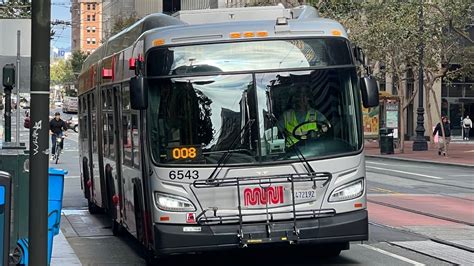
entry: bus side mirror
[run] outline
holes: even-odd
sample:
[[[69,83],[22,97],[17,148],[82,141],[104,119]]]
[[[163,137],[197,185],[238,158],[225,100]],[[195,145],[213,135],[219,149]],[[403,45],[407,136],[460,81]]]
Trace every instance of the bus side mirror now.
[[[139,75],[139,76],[132,77],[130,80],[130,92],[131,108],[135,110],[143,110],[147,109],[148,105],[148,92],[145,79],[143,76]]]
[[[375,107],[379,105],[379,94],[378,85],[374,77],[370,76],[366,76],[361,79],[360,80],[360,86],[362,95],[362,99],[364,107],[366,108]]]

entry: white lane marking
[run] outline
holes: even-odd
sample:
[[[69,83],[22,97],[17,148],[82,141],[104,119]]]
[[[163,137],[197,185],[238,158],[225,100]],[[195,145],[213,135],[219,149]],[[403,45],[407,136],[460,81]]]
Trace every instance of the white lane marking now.
[[[382,165],[391,166],[391,164],[382,163],[374,162],[366,161],[366,165],[367,164]]]
[[[67,175],[63,178],[68,179],[80,178],[80,176],[74,175]]]
[[[377,170],[381,170],[393,172],[400,173],[404,174],[413,175],[424,177],[435,179],[442,179],[444,178],[434,176],[421,174],[409,172],[397,170],[391,169],[382,168],[370,166],[365,167],[368,168]]]
[[[429,167],[423,167],[418,165],[414,165],[404,164],[398,163],[396,166],[411,168],[422,169],[433,169]],[[394,166],[394,164],[379,163],[377,162],[366,161],[366,164],[382,165],[389,166]]]
[[[413,265],[420,266],[424,266],[425,264],[417,262],[402,256],[386,251],[369,245],[363,244],[358,244],[361,246],[366,247],[364,248],[370,249],[383,254],[394,258],[408,263]]]

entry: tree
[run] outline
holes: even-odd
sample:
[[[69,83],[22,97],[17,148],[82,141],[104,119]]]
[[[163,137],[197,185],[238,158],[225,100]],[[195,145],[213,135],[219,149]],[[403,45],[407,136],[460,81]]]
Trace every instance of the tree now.
[[[425,57],[423,62],[424,66],[424,88],[426,92],[425,102],[428,118],[428,128],[430,131],[433,126],[432,121],[430,100],[432,96],[436,106],[440,106],[434,88],[434,84],[443,78],[447,81],[460,76],[466,76],[473,79],[473,75],[474,64],[472,60],[474,56],[474,42],[470,37],[467,31],[467,26],[471,23],[472,19],[470,11],[473,6],[470,1],[464,1],[437,0],[435,1],[425,2],[423,7],[425,11],[424,20],[424,34],[421,36],[424,46]],[[441,109],[436,109],[437,120],[441,123]],[[444,128],[442,127],[442,137],[445,138]]]
[[[401,143],[400,152],[404,151],[404,130],[405,125],[403,112],[413,100],[421,88],[417,88],[411,95],[406,92],[405,84],[407,71],[411,69],[415,75],[414,79],[417,80],[418,59],[420,43],[424,44],[425,87],[427,97],[425,97],[428,117],[428,129],[431,130],[431,114],[428,95],[435,96],[433,88],[435,82],[447,76],[463,73],[472,76],[472,64],[473,52],[472,41],[466,31],[466,27],[469,23],[470,1],[436,0],[423,2],[425,13],[424,34],[420,34],[419,27],[419,1],[359,1],[315,0],[310,2],[321,12],[322,16],[332,18],[340,22],[348,29],[351,39],[365,50],[377,75],[377,66],[381,63],[385,64],[387,74],[396,80],[395,90],[401,101],[400,118],[400,135]],[[454,69],[450,67],[455,61],[460,67]],[[462,39],[465,45],[460,44]]]
[[[321,0],[316,3],[318,9],[323,16],[332,18],[338,21],[347,28],[351,39],[354,43],[363,48],[371,61],[372,68],[384,64],[385,66],[385,74],[374,70],[374,74],[380,79],[384,79],[386,74],[392,77],[396,81],[395,88],[396,94],[399,98],[401,107],[399,111],[400,125],[399,131],[400,141],[400,151],[404,152],[404,119],[403,112],[413,100],[415,93],[411,95],[406,93],[405,78],[407,70],[414,65],[412,60],[416,58],[417,50],[417,16],[413,1],[364,1],[325,1]]]
[[[77,79],[74,75],[71,63],[69,60],[58,60],[58,61],[51,65],[50,72],[51,85],[64,85],[64,84],[73,82]]]
[[[0,19],[27,18],[31,18],[31,4],[29,1],[21,0],[11,0],[1,5],[0,6]]]
[[[78,77],[81,71],[82,67],[83,64],[88,55],[85,53],[79,50],[77,50],[72,53],[72,58],[71,56],[70,63],[72,68],[73,74],[77,77]]]

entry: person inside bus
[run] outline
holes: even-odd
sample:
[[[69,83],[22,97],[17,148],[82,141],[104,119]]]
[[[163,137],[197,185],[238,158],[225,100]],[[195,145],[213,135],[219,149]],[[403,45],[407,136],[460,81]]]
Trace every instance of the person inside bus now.
[[[326,134],[331,126],[326,117],[320,112],[312,107],[310,103],[310,89],[306,86],[302,86],[294,89],[291,94],[290,101],[291,105],[283,114],[280,118],[280,125],[282,125],[285,130],[286,142],[286,147],[290,147],[302,140],[307,139],[316,139]]]

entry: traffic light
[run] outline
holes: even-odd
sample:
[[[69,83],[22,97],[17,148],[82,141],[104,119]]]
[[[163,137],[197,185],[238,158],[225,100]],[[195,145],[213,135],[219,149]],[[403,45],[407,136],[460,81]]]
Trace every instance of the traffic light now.
[[[15,84],[15,68],[13,64],[8,64],[3,67],[3,86],[6,87],[13,87]]]

